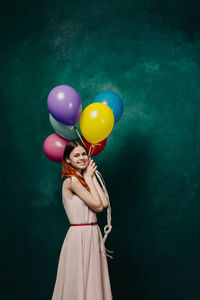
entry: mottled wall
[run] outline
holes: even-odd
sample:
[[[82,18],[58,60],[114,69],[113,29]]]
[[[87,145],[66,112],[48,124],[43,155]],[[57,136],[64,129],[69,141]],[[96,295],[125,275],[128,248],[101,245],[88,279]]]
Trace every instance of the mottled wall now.
[[[105,178],[111,199],[113,229],[107,241],[107,249],[114,249],[114,260],[108,260],[114,300],[135,299],[140,300],[200,300],[200,242],[199,238],[200,222],[199,182],[200,168],[199,156],[200,152],[200,69],[200,5],[198,0],[174,1],[170,0],[162,1],[155,0],[139,1],[100,0],[80,1],[37,1],[5,2],[1,14],[1,178],[1,287],[0,296],[3,300],[11,299],[46,300],[51,298],[60,250],[69,225],[61,201],[61,166],[48,160],[42,150],[43,142],[53,131],[49,122],[46,102],[49,91],[56,85],[66,84],[75,88],[81,96],[84,108],[100,91],[109,90],[117,92],[124,101],[124,114],[111,133],[106,148],[95,160]],[[105,224],[106,214],[97,214],[102,229]]]

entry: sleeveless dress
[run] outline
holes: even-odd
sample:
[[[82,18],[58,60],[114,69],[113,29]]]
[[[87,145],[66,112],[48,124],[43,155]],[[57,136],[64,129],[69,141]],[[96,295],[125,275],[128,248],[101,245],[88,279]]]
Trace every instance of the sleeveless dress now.
[[[109,300],[113,299],[111,289],[107,262],[107,258],[101,250],[102,240],[102,235],[98,224],[93,225],[77,226],[70,226],[67,233],[62,246],[59,259],[56,280],[53,291],[52,300]],[[93,223],[97,222],[97,217],[95,213],[75,194],[71,200],[64,194],[64,188],[65,180],[62,187],[62,200],[66,214],[71,225],[72,224],[78,224]]]

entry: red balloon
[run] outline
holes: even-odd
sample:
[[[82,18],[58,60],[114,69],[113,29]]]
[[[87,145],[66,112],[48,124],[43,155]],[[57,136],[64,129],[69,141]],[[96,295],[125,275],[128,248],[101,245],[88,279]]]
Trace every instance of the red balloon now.
[[[55,162],[60,163],[62,162],[62,158],[63,156],[64,150],[69,141],[69,140],[66,139],[55,133],[50,135],[46,138],[46,139],[43,144],[43,150],[46,156],[51,160]]]
[[[103,141],[96,143],[98,144],[93,144],[89,142],[82,136],[82,139],[89,153],[90,150],[90,155],[93,156],[97,155],[101,152],[102,152],[106,145],[107,139],[106,137]],[[90,149],[91,146],[91,151]]]

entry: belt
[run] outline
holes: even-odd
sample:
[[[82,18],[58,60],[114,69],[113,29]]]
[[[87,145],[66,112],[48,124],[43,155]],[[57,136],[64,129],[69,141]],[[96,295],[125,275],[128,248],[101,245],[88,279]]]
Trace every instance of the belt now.
[[[98,222],[94,222],[92,223],[78,224],[69,224],[72,226],[81,226],[90,225],[94,225],[98,224]]]

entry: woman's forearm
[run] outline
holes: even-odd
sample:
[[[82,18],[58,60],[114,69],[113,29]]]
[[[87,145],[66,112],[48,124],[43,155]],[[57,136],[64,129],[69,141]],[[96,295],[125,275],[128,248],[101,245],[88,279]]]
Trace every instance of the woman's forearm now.
[[[87,184],[89,186],[90,192],[92,196],[96,201],[97,205],[99,205],[101,207],[103,205],[101,199],[100,195],[99,194],[95,185],[92,177],[84,177]]]
[[[93,177],[93,181],[97,191],[98,191],[99,195],[100,196],[103,207],[107,207],[109,204],[108,199],[102,189],[99,183],[98,182],[98,181],[95,175]]]

